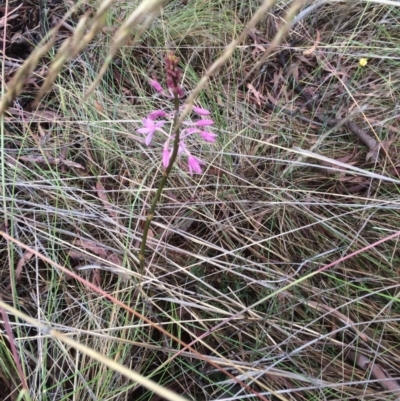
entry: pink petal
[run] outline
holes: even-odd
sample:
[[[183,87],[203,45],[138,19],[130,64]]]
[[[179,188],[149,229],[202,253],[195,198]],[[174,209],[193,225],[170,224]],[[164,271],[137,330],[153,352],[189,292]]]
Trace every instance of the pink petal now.
[[[166,121],[156,121],[154,124],[154,128],[159,128],[163,126],[165,122]]]
[[[198,159],[191,155],[188,156],[188,162],[189,172],[192,176],[193,174],[193,172],[200,174],[202,170],[200,164],[205,164],[199,159]]]
[[[163,92],[163,89],[161,85],[158,81],[154,80],[150,80],[149,82],[150,84],[156,91],[160,93]]]
[[[152,131],[154,130],[144,127],[142,128],[140,128],[136,130],[139,133],[143,134],[147,134],[151,132]]]
[[[199,126],[209,126],[214,124],[214,121],[212,120],[199,120],[194,123],[194,125]]]
[[[154,130],[153,132],[151,132],[147,135],[145,139],[145,143],[147,146],[150,145],[151,142],[154,134]]]
[[[142,121],[143,125],[147,128],[152,129],[154,128],[155,124],[153,120],[148,118],[144,118]]]
[[[214,133],[206,131],[201,131],[200,135],[201,135],[204,140],[208,142],[215,142],[217,135]]]
[[[200,115],[210,115],[210,111],[207,110],[196,106],[193,106],[193,111]]]

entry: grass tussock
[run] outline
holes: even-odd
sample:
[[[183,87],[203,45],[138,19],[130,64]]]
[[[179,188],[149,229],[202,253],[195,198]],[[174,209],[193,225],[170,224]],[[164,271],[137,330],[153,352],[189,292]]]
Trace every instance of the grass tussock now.
[[[12,18],[11,11],[36,10],[40,5],[25,1],[19,10],[16,1],[0,9],[2,55],[1,192],[0,242],[2,315],[0,345],[0,398],[6,400],[230,400],[397,400],[400,394],[398,268],[399,202],[398,100],[400,90],[398,49],[400,8],[388,2],[319,2],[303,4],[277,1],[250,30],[247,26],[262,5],[262,1],[216,0],[173,0],[159,9],[140,2],[84,2],[62,21],[70,5],[48,0],[49,26],[41,32]],[[163,56],[171,49],[181,58],[184,101],[214,62],[220,65],[195,100],[196,105],[211,110],[217,143],[191,143],[194,154],[207,162],[201,175],[189,176],[185,160],[180,157],[163,192],[150,229],[144,271],[139,270],[138,254],[145,218],[161,176],[162,137],[156,135],[150,147],[136,130],[150,110],[169,108],[168,101],[154,94],[148,79],[163,80]],[[221,53],[247,28],[249,32],[229,57],[219,64]],[[15,33],[21,31],[24,47],[17,51]],[[62,46],[65,39],[76,46],[67,54]],[[297,7],[290,30],[285,17]],[[50,84],[44,94],[39,91],[47,78]]]

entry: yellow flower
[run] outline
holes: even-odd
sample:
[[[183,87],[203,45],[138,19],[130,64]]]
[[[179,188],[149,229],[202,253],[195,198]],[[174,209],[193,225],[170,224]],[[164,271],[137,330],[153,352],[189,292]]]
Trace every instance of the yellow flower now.
[[[367,58],[360,58],[359,63],[359,64],[361,67],[365,67],[367,64],[368,63]]]

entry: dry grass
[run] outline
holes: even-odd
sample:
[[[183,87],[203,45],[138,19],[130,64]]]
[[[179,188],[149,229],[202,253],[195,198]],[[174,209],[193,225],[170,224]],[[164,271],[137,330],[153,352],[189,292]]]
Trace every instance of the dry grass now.
[[[175,50],[184,69],[183,88],[188,95],[235,37],[239,36],[261,5],[261,1],[217,0],[173,0],[156,14],[140,15],[129,36],[121,26],[140,2],[110,2],[105,20],[95,16],[100,4],[82,4],[52,38],[57,50],[65,38],[94,37],[62,65],[51,91],[36,104],[32,103],[56,58],[56,50],[39,54],[41,47],[29,48],[41,65],[30,64],[30,80],[20,88],[11,81],[16,69],[10,63],[22,64],[23,56],[3,57],[3,107],[7,107],[1,126],[1,230],[4,234],[0,242],[2,297],[10,313],[2,318],[0,349],[0,379],[6,389],[1,399],[64,400],[154,400],[179,399],[157,393],[143,377],[188,399],[197,400],[396,400],[400,398],[398,267],[399,199],[398,111],[400,54],[398,49],[400,9],[389,4],[326,2],[301,14],[266,62],[250,73],[281,29],[292,2],[280,1],[268,11],[199,94],[195,103],[211,110],[218,139],[216,144],[193,143],[196,154],[208,162],[203,174],[190,177],[182,160],[177,162],[152,223],[144,275],[139,271],[138,254],[145,216],[161,175],[161,141],[148,148],[136,130],[148,111],[165,107],[165,100],[156,97],[147,82],[152,76],[162,80],[162,60],[166,50]],[[111,47],[117,54],[90,96],[85,97]],[[89,348],[143,376],[128,379],[121,368],[87,353]],[[349,120],[377,143],[374,150],[348,127]],[[86,30],[73,34],[66,28],[75,27],[85,11],[89,20]],[[25,322],[11,306],[57,332]],[[295,88],[297,83],[313,101],[311,108]],[[79,349],[67,339],[72,339],[88,348]],[[364,68],[358,64],[364,56],[369,62]],[[298,149],[314,152],[314,158]]]

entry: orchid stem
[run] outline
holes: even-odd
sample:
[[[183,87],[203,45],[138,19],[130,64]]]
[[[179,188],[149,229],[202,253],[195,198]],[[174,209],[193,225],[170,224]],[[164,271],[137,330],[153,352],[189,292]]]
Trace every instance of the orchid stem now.
[[[179,99],[178,93],[174,93],[174,106],[175,112],[174,116],[173,129],[174,140],[172,153],[167,168],[163,171],[163,175],[158,186],[157,190],[153,199],[148,213],[146,217],[139,254],[139,266],[142,276],[144,272],[145,253],[149,229],[154,215],[157,204],[161,196],[163,190],[166,184],[175,161],[178,153],[180,137],[180,127],[178,123],[179,117],[180,100]]]

